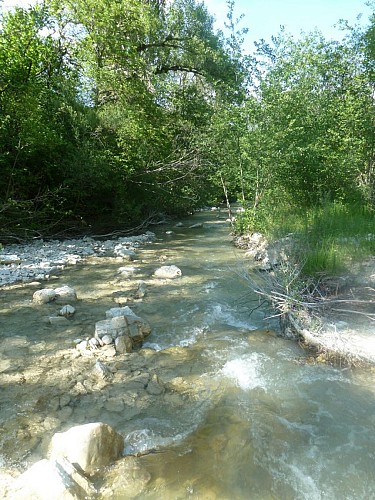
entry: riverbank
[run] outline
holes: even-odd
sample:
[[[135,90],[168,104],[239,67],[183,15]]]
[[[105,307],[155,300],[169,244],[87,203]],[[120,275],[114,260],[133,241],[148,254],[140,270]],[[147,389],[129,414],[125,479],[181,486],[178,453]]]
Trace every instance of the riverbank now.
[[[310,302],[304,296],[297,299],[283,311],[279,308],[280,304],[274,304],[277,313],[282,313],[281,327],[285,336],[294,336],[308,348],[315,352],[317,360],[351,365],[368,364],[375,365],[375,255],[364,261],[356,264],[346,273],[330,278],[326,277],[317,279],[309,284],[310,290],[315,287],[316,293],[310,296]],[[268,295],[271,301],[273,291],[269,286],[285,282],[285,271],[290,273],[290,263],[288,259],[294,241],[289,237],[270,245],[260,234],[235,237],[235,245],[247,250],[246,256],[256,262],[260,272],[269,274],[271,279],[263,280],[269,289],[264,291],[264,296]]]

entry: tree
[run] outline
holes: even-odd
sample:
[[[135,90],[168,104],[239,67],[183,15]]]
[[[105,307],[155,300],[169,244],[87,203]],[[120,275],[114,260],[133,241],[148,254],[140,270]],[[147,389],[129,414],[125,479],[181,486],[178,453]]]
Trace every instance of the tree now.
[[[257,123],[250,134],[259,134],[263,128],[264,148],[268,150],[266,172],[272,178],[273,190],[297,205],[307,206],[319,203],[326,199],[350,202],[363,199],[359,181],[365,163],[364,152],[366,145],[365,133],[368,129],[372,105],[360,56],[348,45],[325,41],[318,32],[296,41],[282,33],[279,38],[274,38],[274,47],[260,47],[260,54],[263,60],[268,56],[269,63],[260,83],[260,103],[264,125]]]

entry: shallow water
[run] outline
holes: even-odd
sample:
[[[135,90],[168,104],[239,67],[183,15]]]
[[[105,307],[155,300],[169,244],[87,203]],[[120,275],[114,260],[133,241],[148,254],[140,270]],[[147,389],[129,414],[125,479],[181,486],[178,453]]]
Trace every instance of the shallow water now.
[[[64,327],[51,326],[46,319],[59,308],[55,303],[36,308],[31,301],[34,287],[23,286],[1,291],[0,356],[0,443],[4,470],[22,469],[45,455],[51,434],[77,424],[101,420],[108,423],[125,436],[127,455],[141,454],[132,470],[136,486],[129,487],[129,477],[122,472],[126,459],[98,475],[96,479],[104,498],[186,499],[354,499],[375,497],[374,460],[375,389],[373,372],[307,364],[306,354],[297,344],[277,336],[277,323],[266,320],[269,311],[258,309],[250,316],[256,298],[241,277],[245,267],[241,252],[232,246],[224,213],[203,212],[190,219],[180,228],[160,227],[157,241],[139,249],[135,275],[126,278],[118,274],[119,260],[96,257],[68,270],[56,280],[56,286],[67,284],[76,288],[79,299],[75,316]],[[114,374],[111,382],[98,381],[93,375],[94,357],[74,357],[73,340],[91,335],[96,321],[104,319],[106,310],[128,296],[127,305],[153,326],[152,334],[138,353],[107,361]],[[182,269],[182,277],[172,280],[155,279],[151,274],[162,264],[175,264]],[[149,395],[140,381],[145,375],[157,375],[164,387],[162,394]],[[134,301],[132,295],[140,279],[147,283],[147,293],[142,301]],[[203,228],[187,229],[188,224],[204,222]]]

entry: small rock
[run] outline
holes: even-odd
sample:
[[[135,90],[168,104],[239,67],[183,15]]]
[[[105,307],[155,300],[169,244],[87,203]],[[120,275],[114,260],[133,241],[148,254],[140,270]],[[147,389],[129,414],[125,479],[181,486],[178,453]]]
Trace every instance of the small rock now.
[[[49,318],[49,322],[50,324],[58,326],[59,325],[63,325],[67,323],[67,318],[62,316],[50,316]]]
[[[112,336],[108,335],[104,335],[101,339],[104,345],[109,345],[113,343],[113,339]]]
[[[96,349],[102,344],[100,344],[98,339],[94,338],[90,338],[92,339],[89,339],[88,343],[90,348],[92,349]]]
[[[125,267],[120,267],[117,271],[119,274],[127,276],[133,275],[137,270],[137,268],[133,266],[123,266]]]
[[[136,259],[136,254],[133,250],[121,247],[115,247],[114,252],[115,255],[129,261],[132,261]]]
[[[121,306],[122,305],[126,304],[129,300],[127,296],[116,296],[114,300],[117,304]]]
[[[101,348],[100,353],[101,354],[105,357],[107,358],[110,357],[115,357],[116,355],[116,350],[113,344],[109,345],[105,345]]]
[[[70,317],[75,314],[75,309],[73,306],[69,305],[64,305],[59,312],[59,315],[62,316],[66,317]]]
[[[129,336],[125,335],[116,338],[115,343],[116,352],[120,354],[127,353],[131,353],[132,351],[133,344]]]
[[[89,347],[89,342],[86,340],[82,340],[84,341],[80,341],[77,345],[76,343],[76,348],[80,350],[81,351],[87,350]]]
[[[138,287],[136,292],[135,295],[136,298],[142,298],[146,295],[147,287],[146,283],[143,281],[139,281],[138,283]]]
[[[108,367],[101,362],[102,361],[97,360],[95,364],[94,369],[97,374],[104,379],[108,379],[111,375],[111,373]]]

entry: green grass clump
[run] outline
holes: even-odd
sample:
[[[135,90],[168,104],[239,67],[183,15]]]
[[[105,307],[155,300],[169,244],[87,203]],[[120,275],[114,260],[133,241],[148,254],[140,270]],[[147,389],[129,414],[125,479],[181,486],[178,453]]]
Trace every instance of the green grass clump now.
[[[286,206],[280,206],[267,213],[255,214],[248,218],[248,222],[257,221],[255,226],[248,225],[248,230],[253,231],[254,226],[257,231],[264,233],[269,239],[278,239],[288,234],[293,233],[296,243],[293,257],[299,262],[303,275],[313,275],[319,273],[335,275],[349,268],[352,263],[366,258],[371,255],[375,255],[375,212],[360,206],[350,206],[339,203],[327,203],[322,206],[314,207],[304,210]]]

